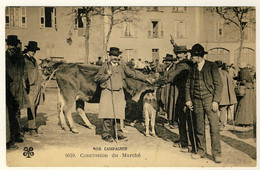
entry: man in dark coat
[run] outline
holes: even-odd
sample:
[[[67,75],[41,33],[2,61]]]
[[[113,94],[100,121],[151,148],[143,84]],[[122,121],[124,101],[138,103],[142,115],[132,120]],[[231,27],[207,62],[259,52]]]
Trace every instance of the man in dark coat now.
[[[185,46],[175,46],[174,48],[174,52],[177,58],[178,62],[173,70],[172,69],[169,73],[168,81],[172,83],[177,87],[178,91],[177,99],[175,107],[175,113],[177,120],[179,131],[180,138],[181,150],[183,152],[188,152],[188,140],[186,126],[187,116],[185,112],[184,113],[185,101],[185,87],[188,76],[190,71],[190,67],[191,63],[190,62],[187,58],[187,47]]]
[[[38,65],[34,56],[37,50],[41,50],[39,49],[41,48],[37,47],[37,42],[33,41],[29,41],[28,46],[24,46],[26,47],[23,57],[24,55],[25,66],[24,75],[25,79],[26,89],[30,102],[30,107],[27,108],[28,124],[28,128],[31,136],[36,137],[38,136],[38,130],[36,124],[36,117],[37,109],[39,104],[43,103],[43,95],[41,85],[41,77],[39,73],[38,66]]]
[[[25,108],[29,106],[29,102],[28,97],[26,93],[23,80],[24,66],[24,61],[21,55],[21,52],[18,46],[20,44],[20,40],[18,39],[16,35],[9,35],[6,40],[8,48],[6,51],[6,99],[7,127],[7,148],[10,148],[15,147],[14,143],[17,142],[23,142],[23,134],[20,125],[20,109]]]
[[[220,164],[221,160],[221,150],[219,129],[218,122],[218,115],[217,113],[219,104],[221,100],[222,87],[222,83],[220,75],[216,63],[208,61],[204,59],[204,54],[208,54],[204,50],[203,46],[199,44],[195,44],[190,51],[192,59],[195,64],[191,69],[186,85],[186,104],[189,109],[193,110],[193,116],[196,140],[197,154],[191,155],[196,159],[200,158],[205,157],[206,152],[205,121],[205,115],[207,115],[209,121],[210,127],[210,131],[212,154],[215,162]]]
[[[160,92],[163,94],[159,95],[160,99],[158,99],[158,103],[160,107],[162,107],[165,112],[167,113],[167,117],[168,121],[167,124],[164,125],[167,126],[169,125],[170,128],[174,128],[176,123],[175,118],[175,106],[176,102],[177,90],[174,84],[172,82],[157,90],[157,97]],[[164,65],[163,72],[163,77],[169,80],[170,75],[169,74],[171,71],[175,69],[175,67],[174,62],[176,61],[172,54],[166,54],[163,61]],[[177,124],[176,127],[177,129]]]

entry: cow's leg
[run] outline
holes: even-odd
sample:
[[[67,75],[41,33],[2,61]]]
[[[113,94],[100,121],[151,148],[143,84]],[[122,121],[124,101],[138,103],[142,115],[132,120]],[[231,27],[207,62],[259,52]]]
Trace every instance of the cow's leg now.
[[[149,107],[147,103],[145,103],[143,107],[143,110],[145,118],[145,131],[146,129],[145,134],[146,136],[150,136],[149,131],[149,109],[148,111]]]
[[[85,111],[80,108],[77,108],[77,110],[79,114],[83,120],[86,125],[87,126],[91,129],[94,129],[96,127],[92,124],[91,124],[89,120],[86,116],[86,115]]]
[[[61,126],[62,129],[66,131],[70,130],[69,129],[67,125],[65,120],[64,111],[65,103],[63,98],[61,94],[59,92],[59,100],[60,108],[58,112],[58,116],[60,120]]]
[[[74,120],[72,118],[72,107],[68,108],[67,108],[65,112],[70,126],[70,128],[73,133],[79,133],[76,127],[75,128]]]
[[[151,131],[152,129],[151,134],[152,136],[156,136],[155,131],[155,125],[156,111],[154,108],[150,108],[151,110],[150,109],[151,117]]]

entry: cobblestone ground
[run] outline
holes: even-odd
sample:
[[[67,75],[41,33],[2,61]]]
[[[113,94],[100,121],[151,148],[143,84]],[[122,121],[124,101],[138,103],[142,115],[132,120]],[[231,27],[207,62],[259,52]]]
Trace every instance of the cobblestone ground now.
[[[252,128],[245,128],[228,126],[227,130],[221,132],[222,157],[223,161],[221,164],[217,164],[212,160],[210,148],[209,128],[207,128],[207,149],[208,157],[196,160],[191,158],[191,154],[180,152],[179,148],[173,147],[173,141],[178,139],[178,129],[169,129],[164,127],[158,123],[156,127],[157,137],[145,137],[143,134],[144,128],[142,124],[138,123],[133,127],[127,126],[128,134],[129,141],[114,143],[107,143],[101,139],[101,123],[97,116],[98,104],[86,104],[85,109],[90,120],[96,127],[96,132],[85,127],[80,117],[77,113],[73,113],[73,118],[80,133],[76,134],[69,131],[63,131],[58,124],[57,109],[57,89],[47,89],[46,94],[46,100],[44,105],[40,106],[38,110],[37,123],[40,127],[41,134],[37,137],[30,137],[27,131],[25,134],[25,142],[18,144],[19,150],[7,150],[7,165],[10,166],[89,166],[101,166],[107,167],[111,166],[152,167],[217,167],[249,167],[256,166],[256,141],[254,137]],[[127,148],[127,150],[108,151],[108,147],[115,147]],[[22,124],[26,127],[26,115],[24,111],[22,113]],[[33,151],[28,152],[24,151],[25,147],[32,147]],[[26,154],[34,152],[28,159]],[[132,157],[123,157],[130,154],[132,154]],[[158,117],[157,122],[162,120]]]

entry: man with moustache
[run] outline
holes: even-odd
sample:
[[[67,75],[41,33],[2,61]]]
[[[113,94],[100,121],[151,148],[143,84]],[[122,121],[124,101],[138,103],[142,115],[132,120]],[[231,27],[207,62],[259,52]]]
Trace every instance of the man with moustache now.
[[[123,120],[125,119],[125,109],[126,103],[124,94],[123,90],[123,86],[124,80],[126,76],[131,77],[138,80],[151,83],[152,80],[148,78],[148,76],[143,74],[140,72],[132,70],[122,62],[121,62],[119,57],[122,52],[116,47],[111,47],[108,52],[110,57],[110,61],[103,64],[94,78],[94,81],[99,84],[102,88],[101,96],[100,98],[99,113],[98,118],[104,119],[102,121],[103,130],[102,139],[108,142],[113,142],[116,137],[118,136],[118,140],[125,141],[129,139],[125,136],[124,136],[120,126],[120,119]],[[116,131],[113,130],[116,129]]]
[[[192,155],[193,158],[197,159],[205,157],[206,153],[206,148],[205,125],[205,115],[207,115],[209,121],[212,153],[215,163],[221,163],[221,150],[219,129],[218,122],[218,115],[217,113],[220,101],[221,101],[222,83],[220,75],[216,63],[208,61],[204,59],[204,55],[207,54],[202,45],[198,44],[195,44],[190,51],[192,60],[195,63],[191,69],[186,85],[186,104],[189,109],[193,110],[193,116],[195,133],[197,150],[197,154]]]

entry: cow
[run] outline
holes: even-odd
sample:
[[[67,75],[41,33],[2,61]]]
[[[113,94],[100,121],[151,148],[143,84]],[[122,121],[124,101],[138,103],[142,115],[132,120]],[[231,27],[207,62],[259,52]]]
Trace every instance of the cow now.
[[[98,103],[102,88],[97,84],[93,80],[99,69],[99,66],[68,63],[64,63],[60,64],[54,63],[56,64],[53,69],[49,69],[50,66],[46,67],[47,71],[50,70],[54,70],[53,75],[55,71],[55,75],[58,87],[58,91],[59,107],[58,115],[61,125],[62,130],[70,130],[74,133],[78,133],[78,131],[74,124],[71,113],[75,102],[84,104],[84,101],[92,103]],[[126,78],[125,81],[124,91],[126,95],[126,100],[130,101],[131,97],[136,95],[140,97],[139,93],[152,87],[146,83],[130,78]],[[91,129],[95,129],[95,126],[91,124],[86,115],[84,111],[84,106],[76,106],[78,111],[80,115],[87,127]],[[65,116],[68,118],[69,127],[68,127],[65,120]],[[139,97],[135,97],[137,102]]]

